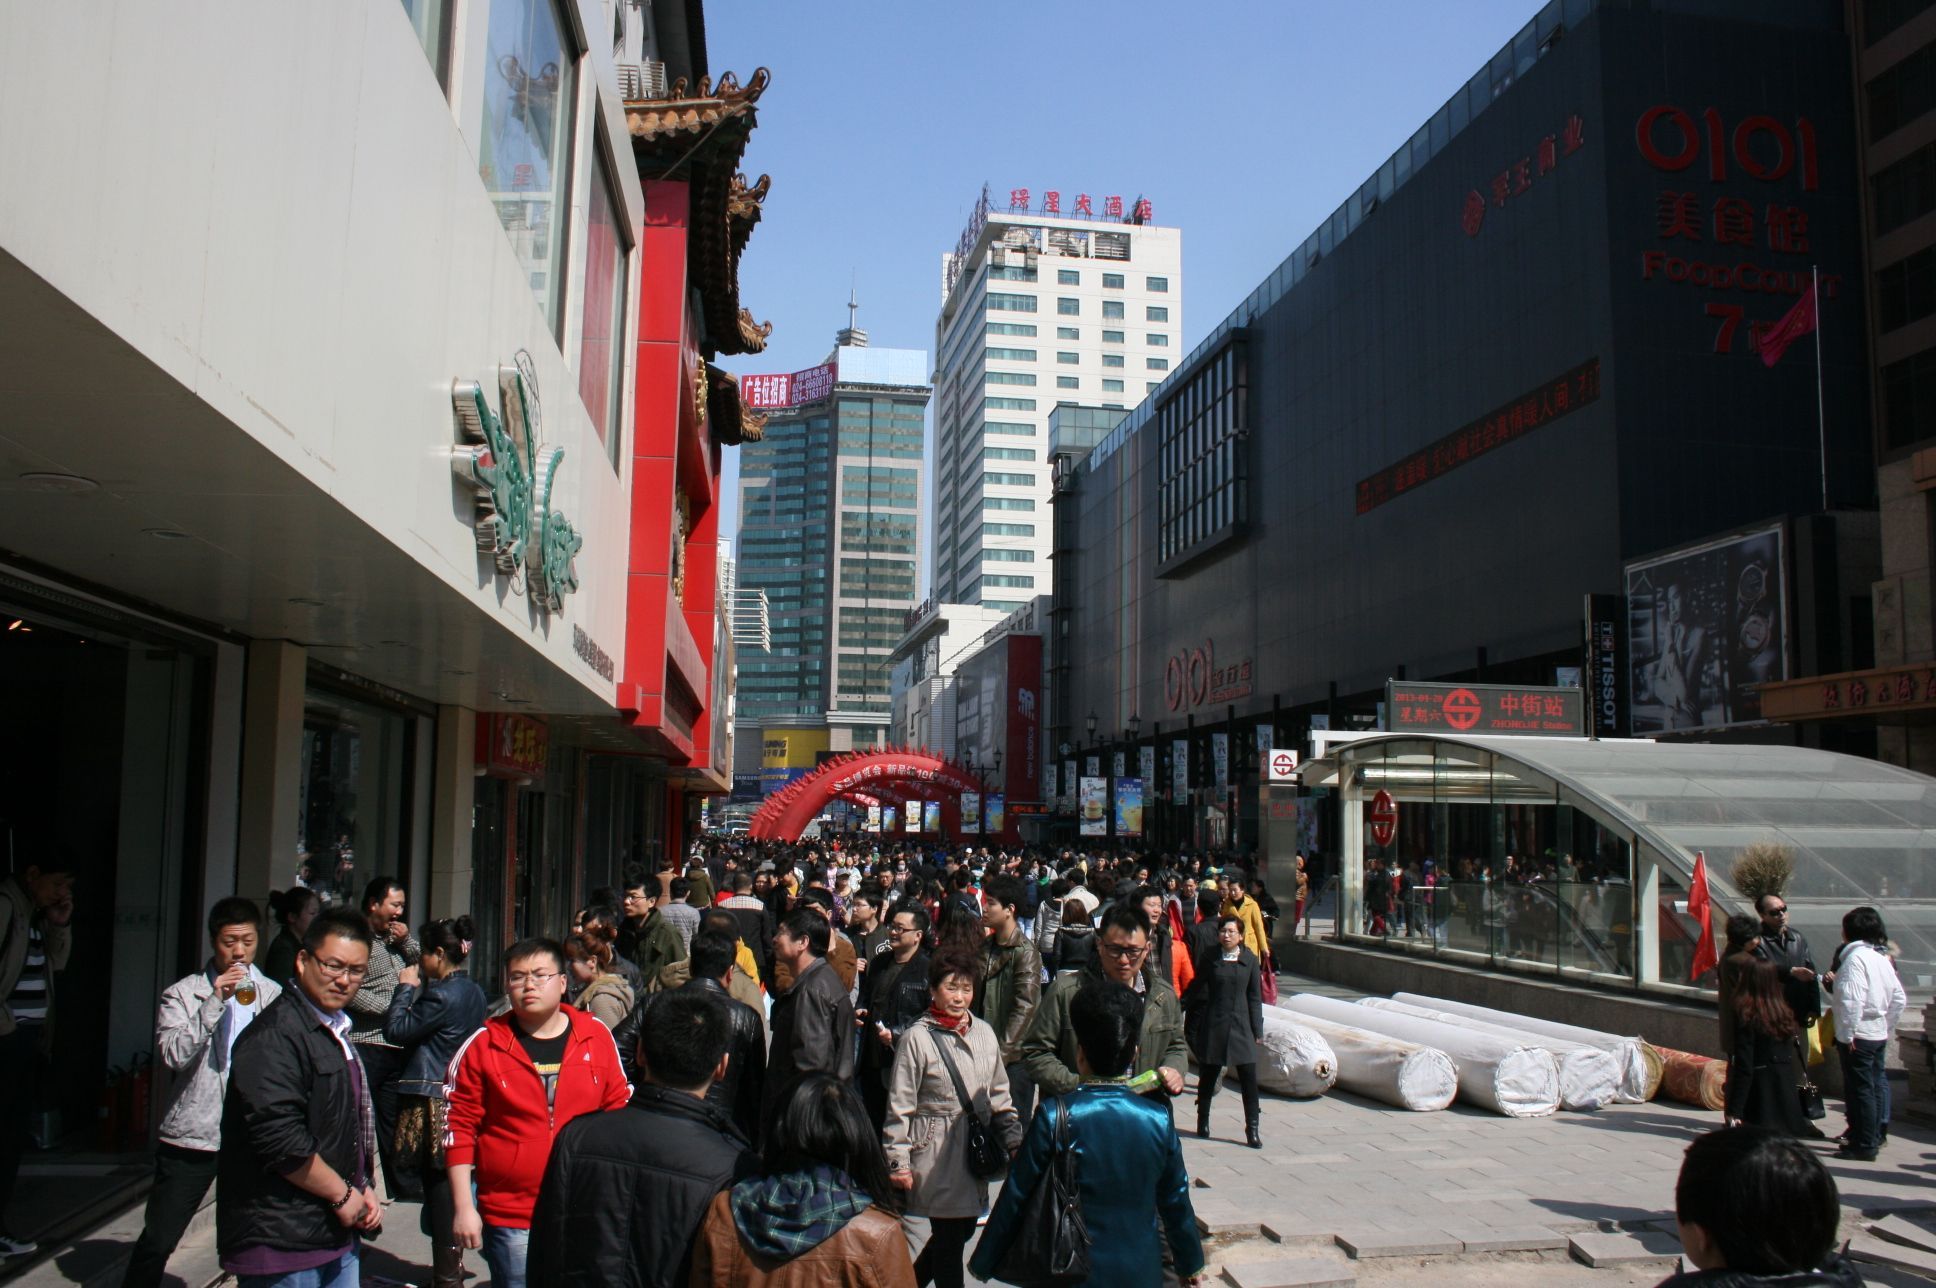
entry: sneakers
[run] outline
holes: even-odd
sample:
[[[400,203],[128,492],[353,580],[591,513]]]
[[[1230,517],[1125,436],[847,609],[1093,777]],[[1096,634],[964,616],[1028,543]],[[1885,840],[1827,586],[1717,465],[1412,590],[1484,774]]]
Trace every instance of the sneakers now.
[[[25,1256],[37,1252],[38,1245],[32,1241],[18,1237],[0,1228],[0,1258],[9,1258]]]

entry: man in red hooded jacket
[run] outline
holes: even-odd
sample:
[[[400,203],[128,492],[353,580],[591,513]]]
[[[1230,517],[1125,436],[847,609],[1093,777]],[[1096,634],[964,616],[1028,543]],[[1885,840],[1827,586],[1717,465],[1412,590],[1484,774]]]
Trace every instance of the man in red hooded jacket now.
[[[489,1020],[459,1049],[447,1073],[448,1122],[446,1159],[455,1207],[454,1232],[461,1248],[482,1248],[494,1284],[504,1288],[524,1288],[531,1219],[553,1142],[562,1128],[581,1114],[618,1109],[629,1102],[630,1092],[610,1030],[590,1014],[563,1004],[567,978],[562,946],[550,939],[527,939],[506,952],[506,989],[512,1010]]]

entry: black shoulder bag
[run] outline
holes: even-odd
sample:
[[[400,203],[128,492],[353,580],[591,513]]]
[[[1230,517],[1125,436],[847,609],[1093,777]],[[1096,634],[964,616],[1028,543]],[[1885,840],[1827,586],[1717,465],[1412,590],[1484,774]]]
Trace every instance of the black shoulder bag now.
[[[1068,1130],[1069,1111],[1066,1098],[1057,1098],[1047,1106],[1054,1115],[1054,1142],[1046,1168],[1025,1200],[1015,1223],[1013,1237],[996,1268],[995,1279],[1026,1288],[1061,1288],[1086,1282],[1091,1275],[1090,1238],[1079,1200],[1076,1153],[1069,1147]]]
[[[940,1035],[931,1033],[933,1043],[952,1081],[962,1108],[965,1127],[969,1170],[979,1180],[989,1180],[1001,1176],[1008,1167],[1007,1153],[995,1139],[990,1123],[977,1112],[955,1063]]]

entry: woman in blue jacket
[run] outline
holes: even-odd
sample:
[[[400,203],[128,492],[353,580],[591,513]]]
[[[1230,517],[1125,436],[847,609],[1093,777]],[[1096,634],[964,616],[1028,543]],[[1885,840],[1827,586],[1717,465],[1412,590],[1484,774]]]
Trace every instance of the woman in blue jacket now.
[[[419,929],[420,964],[401,969],[384,1026],[385,1040],[409,1049],[398,1090],[402,1101],[396,1140],[397,1157],[415,1159],[424,1179],[423,1227],[433,1244],[433,1282],[436,1288],[462,1288],[464,1257],[453,1233],[454,1208],[443,1159],[447,1067],[459,1048],[483,1023],[487,1005],[482,989],[469,977],[465,967],[475,930],[470,916],[428,922]]]
[[[1082,1084],[1070,1095],[1045,1102],[1036,1114],[969,1264],[974,1276],[990,1281],[1014,1237],[1021,1208],[1049,1165],[1059,1113],[1067,1113],[1069,1149],[1076,1155],[1079,1204],[1090,1236],[1090,1282],[1117,1288],[1154,1288],[1164,1282],[1165,1251],[1185,1288],[1200,1284],[1205,1258],[1190,1199],[1190,1184],[1167,1102],[1132,1091],[1129,1079],[1142,1022],[1143,999],[1122,983],[1100,978],[1084,986],[1070,1003],[1069,1020],[1076,1034]],[[1167,1248],[1159,1245],[1158,1218]]]

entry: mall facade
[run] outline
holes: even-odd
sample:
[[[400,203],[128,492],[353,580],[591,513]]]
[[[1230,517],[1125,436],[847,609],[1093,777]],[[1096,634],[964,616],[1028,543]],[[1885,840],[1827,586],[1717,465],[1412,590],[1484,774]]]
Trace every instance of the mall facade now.
[[[1124,763],[1154,845],[1225,845],[1259,851],[1282,900],[1291,848],[1354,865],[1363,858],[1360,821],[1343,819],[1335,776],[1277,803],[1258,783],[1270,747],[1312,750],[1314,734],[1406,730],[1405,709],[1386,709],[1390,680],[1586,688],[1589,736],[1757,744],[1874,756],[1873,723],[1772,724],[1759,710],[1759,685],[1874,665],[1869,589],[1878,572],[1858,155],[1849,50],[1840,6],[1554,0],[1443,106],[1093,450],[1057,461],[1054,638],[1078,664],[1052,699],[1047,741],[1077,747],[1078,778]],[[1407,861],[1563,851],[1605,840],[1557,836],[1551,816],[1474,815],[1456,838],[1401,816]],[[1807,331],[1796,309],[1819,279],[1820,329]],[[1717,863],[1750,838],[1740,830],[1707,853]],[[1625,836],[1626,882],[1644,848]]]
[[[0,327],[10,359],[0,445],[0,678],[9,696],[0,753],[0,862],[73,871],[78,908],[63,1010],[44,1131],[49,1143],[127,1158],[145,1147],[154,1106],[103,1080],[148,1058],[158,991],[205,957],[204,910],[229,892],[260,899],[301,879],[348,905],[377,873],[407,883],[410,921],[468,910],[483,927],[475,973],[494,979],[497,947],[527,933],[559,934],[578,905],[624,863],[681,851],[703,795],[730,787],[730,636],[716,604],[719,453],[759,430],[713,357],[758,352],[767,334],[740,305],[736,270],[766,193],[737,174],[767,75],[710,79],[697,0],[639,5],[606,0],[370,1],[233,13],[11,10],[0,27],[22,70],[0,90],[0,140],[15,197],[0,209]],[[115,92],[74,95],[110,60]]]

